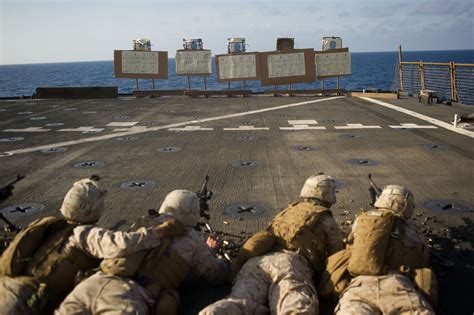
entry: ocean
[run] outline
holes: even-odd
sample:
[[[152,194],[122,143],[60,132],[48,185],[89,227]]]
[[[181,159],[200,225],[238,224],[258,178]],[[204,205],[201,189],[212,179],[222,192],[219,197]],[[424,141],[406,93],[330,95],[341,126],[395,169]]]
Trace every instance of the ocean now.
[[[0,97],[32,96],[36,87],[87,86],[118,86],[119,93],[126,94],[131,93],[136,87],[135,79],[116,79],[113,75],[113,61],[94,61],[92,62],[78,62],[8,65],[0,65]],[[386,91],[395,89],[398,73],[397,68],[398,52],[361,52],[352,54],[352,76],[340,78],[340,87],[347,90],[378,89]],[[474,63],[474,50],[462,50],[458,51],[429,51],[403,52],[404,61],[416,61],[447,62],[452,61],[460,63]],[[168,71],[169,75],[168,80],[155,80],[155,89],[188,89],[187,77],[175,76],[175,60],[170,58]],[[228,89],[227,83],[217,83],[215,72],[215,64],[213,63],[214,72],[207,80],[207,89]],[[310,84],[293,84],[292,89],[316,89],[321,87],[321,82],[317,81]],[[255,91],[260,91],[271,88],[261,86],[259,81],[246,81],[246,88]],[[202,77],[191,77],[192,89],[204,89],[204,82]],[[139,89],[152,89],[151,80],[139,80]],[[325,88],[331,88],[336,86],[336,79],[327,79],[324,84]],[[244,87],[243,82],[231,82],[231,88],[240,89]],[[170,51],[171,56],[175,53]]]

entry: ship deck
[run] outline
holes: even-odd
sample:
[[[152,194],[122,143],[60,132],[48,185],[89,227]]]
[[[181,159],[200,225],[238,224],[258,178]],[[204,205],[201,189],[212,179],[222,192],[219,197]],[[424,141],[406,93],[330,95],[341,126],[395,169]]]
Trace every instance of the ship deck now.
[[[2,184],[14,179],[17,173],[25,174],[26,178],[17,184],[13,196],[2,205],[5,216],[18,225],[24,225],[41,216],[57,214],[63,197],[74,181],[98,173],[109,191],[104,215],[98,224],[109,227],[124,227],[136,218],[147,214],[147,209],[158,207],[166,194],[175,188],[197,191],[205,174],[210,174],[209,189],[215,193],[210,203],[211,225],[214,229],[244,237],[264,227],[272,216],[297,198],[305,178],[321,171],[334,177],[338,184],[337,203],[333,207],[334,217],[347,232],[356,213],[369,202],[367,174],[371,172],[378,185],[399,184],[409,187],[415,195],[417,204],[414,216],[438,254],[454,262],[454,266],[433,257],[433,264],[439,278],[440,313],[455,314],[474,310],[471,287],[474,282],[473,232],[474,210],[474,130],[449,127],[454,114],[472,114],[473,107],[458,105],[451,106],[422,104],[413,99],[379,100],[345,97],[278,97],[258,96],[242,98],[198,98],[170,97],[139,99],[128,97],[103,100],[24,100],[0,101],[0,168]],[[229,291],[227,286],[217,288],[201,283],[183,288],[183,313],[191,314]],[[23,211],[10,212],[19,205],[23,207]]]

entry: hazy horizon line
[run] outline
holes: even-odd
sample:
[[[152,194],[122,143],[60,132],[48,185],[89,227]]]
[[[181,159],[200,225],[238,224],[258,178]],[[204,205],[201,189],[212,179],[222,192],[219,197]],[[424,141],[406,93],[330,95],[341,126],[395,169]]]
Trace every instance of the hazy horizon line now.
[[[105,60],[77,60],[73,61],[39,62],[16,63],[14,63],[0,64],[0,66],[26,65],[43,64],[60,64],[65,63],[98,62],[113,61],[113,59],[109,59]],[[438,49],[434,50],[402,50],[402,53],[415,52],[432,52],[455,51],[474,51],[474,49]],[[399,51],[395,50],[390,50],[392,51],[349,51],[352,53],[396,53]],[[169,59],[173,59],[175,58],[169,57],[167,58]],[[216,55],[212,55],[213,58]]]

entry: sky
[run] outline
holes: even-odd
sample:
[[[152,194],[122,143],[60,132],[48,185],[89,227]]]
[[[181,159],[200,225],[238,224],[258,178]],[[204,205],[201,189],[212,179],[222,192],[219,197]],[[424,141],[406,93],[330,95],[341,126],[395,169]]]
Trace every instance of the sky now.
[[[295,37],[295,48],[313,48],[320,50],[322,36],[341,36],[344,46],[354,52],[395,51],[401,44],[404,51],[474,49],[474,0],[285,0],[219,0],[177,0],[173,1],[145,0],[0,0],[0,64],[12,64],[112,60],[114,49],[131,49],[133,38],[150,38],[154,50],[167,51],[172,58],[176,50],[182,48],[182,38],[202,38],[206,49],[211,49],[213,54],[225,53],[227,37],[245,37],[248,51],[268,51],[275,50],[276,37]]]

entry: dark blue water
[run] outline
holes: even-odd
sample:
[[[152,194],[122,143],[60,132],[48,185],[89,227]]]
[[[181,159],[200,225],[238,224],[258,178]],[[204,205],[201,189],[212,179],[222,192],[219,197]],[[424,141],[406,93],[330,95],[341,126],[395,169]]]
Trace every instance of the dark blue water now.
[[[137,87],[134,79],[114,79],[113,74],[113,61],[98,61],[96,62],[82,62],[60,63],[13,65],[0,65],[0,97],[20,96],[24,95],[29,96],[33,94],[36,87],[83,86],[119,86],[119,93],[130,93]],[[370,88],[375,88],[383,90],[391,90],[395,87],[394,83],[398,74],[397,70],[398,52],[379,52],[377,53],[352,53],[352,73],[350,77],[341,78],[340,85],[347,90],[360,90]],[[453,61],[461,63],[474,63],[474,50],[465,50],[461,51],[428,51],[404,52],[404,61],[419,61],[446,62]],[[175,68],[174,59],[169,59],[169,80],[155,80],[157,89],[187,89],[187,77],[175,76]],[[216,81],[215,72],[208,80],[208,89],[226,89],[228,84],[221,84]],[[297,84],[292,86],[293,89],[302,89],[321,88],[319,81],[309,84]],[[192,89],[204,89],[203,78],[191,78]],[[248,81],[246,87],[256,91],[264,90],[269,88],[262,88],[259,81]],[[151,80],[139,80],[139,89],[152,89]],[[335,87],[336,79],[325,80],[325,88]],[[235,82],[231,84],[231,88],[243,88],[243,83]]]

